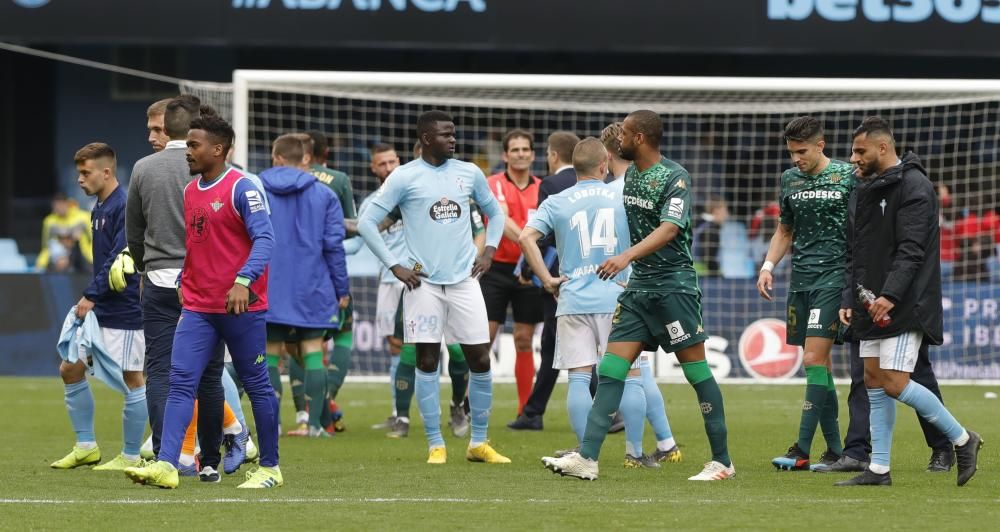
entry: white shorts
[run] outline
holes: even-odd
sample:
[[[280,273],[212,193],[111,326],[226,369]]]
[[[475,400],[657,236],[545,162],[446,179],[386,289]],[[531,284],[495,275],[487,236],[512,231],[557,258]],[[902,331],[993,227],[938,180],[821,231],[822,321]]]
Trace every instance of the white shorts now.
[[[879,358],[879,367],[882,369],[900,371],[912,373],[916,363],[923,336],[922,331],[910,331],[895,337],[875,340],[860,340],[860,358]]]
[[[395,330],[396,316],[400,301],[401,295],[405,286],[402,282],[396,282],[390,283],[379,283],[377,297],[376,318],[375,322],[376,336],[381,338],[393,336]]]
[[[451,341],[462,344],[486,344],[490,343],[488,321],[485,304],[478,280],[471,277],[452,285],[438,285],[423,281],[419,287],[413,290],[407,290],[403,292],[404,339],[405,343],[440,343],[445,336]]]
[[[605,314],[579,314],[565,315],[557,317],[557,323],[555,349],[553,364],[553,369],[565,370],[595,365],[605,351],[612,324],[613,313]]]
[[[105,348],[110,356],[119,366],[124,371],[144,371],[145,343],[144,330],[122,330],[102,327],[101,329]]]

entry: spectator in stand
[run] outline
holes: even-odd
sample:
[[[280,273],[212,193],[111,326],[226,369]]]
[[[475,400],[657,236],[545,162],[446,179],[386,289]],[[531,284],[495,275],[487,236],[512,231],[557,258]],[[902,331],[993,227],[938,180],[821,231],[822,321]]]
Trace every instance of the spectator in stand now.
[[[35,265],[38,270],[64,272],[76,261],[83,272],[92,261],[92,253],[90,219],[90,213],[79,208],[76,202],[68,198],[65,193],[57,192],[52,201],[52,212],[43,219],[41,249]],[[62,259],[60,265],[53,265],[50,269],[50,259],[54,260],[53,251]],[[79,264],[79,259],[73,259],[74,254],[82,258],[83,262]]]
[[[761,208],[756,210],[752,218],[748,234],[750,240],[751,252],[751,256],[758,260],[765,256],[769,245],[770,237],[777,228],[780,212],[780,208],[777,202],[773,201],[768,203]]]
[[[986,282],[989,278],[989,263],[995,254],[995,244],[1000,238],[1000,216],[990,207],[984,206],[982,193],[974,192],[967,197],[967,207],[962,218],[955,223],[954,230],[957,246],[957,253],[953,276],[953,280],[968,282]],[[990,204],[987,200],[986,205]]]
[[[729,217],[728,205],[722,197],[713,194],[709,199],[701,216],[701,221],[694,231],[694,251],[696,266],[700,274],[708,276],[717,276],[721,275],[720,261],[721,239],[722,227]]]
[[[949,187],[940,183],[937,188],[939,204],[940,244],[942,272],[942,278],[947,279],[951,278],[957,256],[957,247],[955,231],[955,220],[952,197]]]

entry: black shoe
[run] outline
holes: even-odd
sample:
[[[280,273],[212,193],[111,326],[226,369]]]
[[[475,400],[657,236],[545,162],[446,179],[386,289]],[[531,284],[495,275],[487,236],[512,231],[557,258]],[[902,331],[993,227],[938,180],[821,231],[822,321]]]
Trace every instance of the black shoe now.
[[[212,466],[202,467],[199,473],[199,478],[201,482],[217,483],[221,481],[221,477],[218,471],[216,471]]]
[[[520,414],[515,421],[507,424],[507,427],[514,430],[526,430],[539,431],[543,430],[543,421],[541,416],[531,416],[524,414]]]
[[[819,461],[812,463],[809,467],[810,471],[818,471],[816,470],[826,471],[840,460],[841,456],[828,448],[820,457]]]
[[[810,468],[815,472],[862,472],[867,470],[869,463],[865,461],[861,461],[844,454],[837,461],[830,465],[818,464]]]
[[[810,465],[809,456],[800,448],[796,442],[787,450],[786,454],[772,459],[771,463],[779,470],[797,471],[810,470]]]
[[[621,432],[625,429],[625,424],[624,419],[620,411],[617,411],[611,421],[608,431],[609,434]]]
[[[869,469],[867,469],[859,475],[853,478],[835,483],[834,486],[858,486],[862,485],[885,486],[891,486],[892,484],[890,473],[880,474],[874,473]]]
[[[953,449],[949,447],[947,448],[933,449],[926,471],[929,472],[949,472],[954,464],[955,458],[955,454]]]
[[[979,434],[972,431],[968,431],[969,439],[965,445],[959,446],[955,446],[955,452],[958,469],[957,484],[961,486],[965,485],[974,475],[977,469],[977,464],[978,454],[984,443]]]

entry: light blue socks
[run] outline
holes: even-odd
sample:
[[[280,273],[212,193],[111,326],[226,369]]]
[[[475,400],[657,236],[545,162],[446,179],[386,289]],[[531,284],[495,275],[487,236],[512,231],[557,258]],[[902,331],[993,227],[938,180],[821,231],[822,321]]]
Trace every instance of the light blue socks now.
[[[225,401],[233,411],[238,420],[244,428],[250,428],[246,422],[238,389],[234,380],[228,371],[223,371],[222,376],[222,380],[225,396]]]
[[[123,426],[123,453],[127,458],[138,457],[148,419],[148,413],[145,392],[145,385],[131,390],[125,395],[122,420]]]
[[[642,443],[644,432],[647,403],[641,377],[630,377],[626,378],[620,409],[625,424],[626,452],[630,455],[637,458],[643,456]]]
[[[396,379],[397,369],[399,365],[400,359],[399,355],[391,356],[390,357],[390,381],[391,395],[393,402],[393,417],[397,414],[395,409],[396,389]]]
[[[889,471],[893,431],[896,417],[896,405],[894,400],[886,394],[883,388],[867,388],[870,405],[870,425],[872,449],[870,467],[873,472],[883,474]]]
[[[590,371],[584,372],[570,372],[567,399],[567,410],[571,427],[576,435],[578,443],[582,442],[587,421],[587,417],[593,402],[590,392],[590,383],[592,379],[592,375]]]
[[[658,443],[670,441],[673,437],[665,409],[663,396],[654,378],[650,360],[644,357],[640,361],[640,367],[642,379],[642,383],[646,398],[646,410],[645,414],[653,430]]]
[[[486,442],[490,412],[492,405],[492,371],[480,373],[470,372],[469,395],[471,434],[470,446],[474,447]]]
[[[76,437],[77,443],[97,442],[94,432],[94,399],[87,378],[79,382],[65,385],[65,403]]]
[[[445,443],[441,432],[440,421],[441,414],[440,399],[439,372],[426,373],[416,368],[415,375],[415,394],[420,414],[424,424],[426,437],[430,448],[439,447],[444,447]]]
[[[961,440],[965,430],[937,397],[921,384],[911,380],[899,395],[898,400],[914,408],[918,414],[932,424],[946,436],[954,444]]]

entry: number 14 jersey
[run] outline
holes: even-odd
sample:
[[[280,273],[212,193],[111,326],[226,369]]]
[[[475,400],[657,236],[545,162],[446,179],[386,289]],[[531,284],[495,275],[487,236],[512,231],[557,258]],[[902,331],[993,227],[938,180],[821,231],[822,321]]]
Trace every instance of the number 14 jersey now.
[[[596,180],[584,180],[567,189],[544,200],[535,214],[526,225],[546,235],[554,233],[560,264],[560,274],[570,279],[561,285],[556,315],[612,313],[616,307],[618,295],[624,290],[618,282],[627,279],[627,272],[620,273],[615,279],[604,281],[597,276],[597,268],[606,260],[629,248],[628,226],[621,194],[615,187]]]

